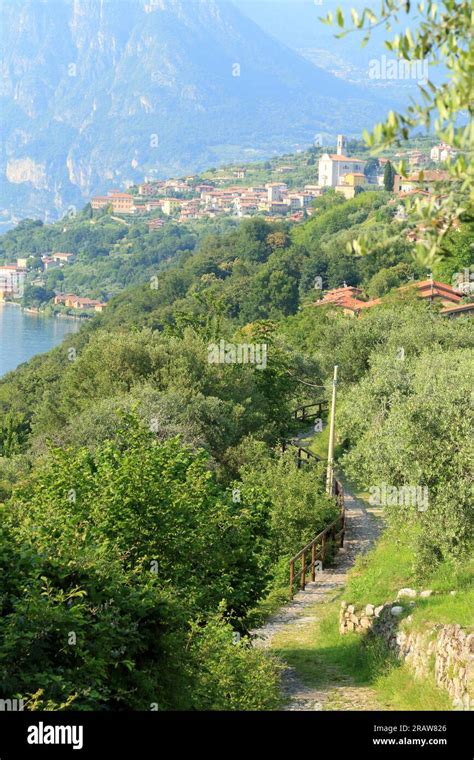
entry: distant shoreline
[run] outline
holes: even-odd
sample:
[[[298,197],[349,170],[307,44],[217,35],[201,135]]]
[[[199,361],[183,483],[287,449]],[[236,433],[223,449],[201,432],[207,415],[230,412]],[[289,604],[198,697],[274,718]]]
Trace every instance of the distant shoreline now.
[[[53,312],[52,314],[45,314],[42,310],[31,307],[24,307],[20,304],[13,301],[8,301],[0,300],[0,305],[9,305],[14,307],[19,308],[25,313],[44,317],[49,318],[60,318],[71,319],[77,321],[84,321],[84,317]]]

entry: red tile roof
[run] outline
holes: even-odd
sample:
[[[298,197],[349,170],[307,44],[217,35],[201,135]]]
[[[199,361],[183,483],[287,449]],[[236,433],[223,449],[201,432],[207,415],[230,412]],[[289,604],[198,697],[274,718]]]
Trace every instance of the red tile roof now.
[[[356,296],[362,293],[361,289],[353,286],[345,286],[345,287],[333,289],[327,292],[322,300],[316,302],[312,305],[318,306],[331,304],[345,308],[356,312],[365,308],[370,308],[380,303],[380,299],[373,299],[369,301],[363,301],[357,298]]]
[[[329,157],[334,161],[340,161],[358,163],[365,163],[365,161],[366,160],[355,157],[350,157],[344,156],[337,154],[329,154]]]
[[[474,302],[469,303],[459,304],[458,305],[446,307],[439,312],[443,315],[448,315],[452,313],[470,312],[470,311],[474,312]]]
[[[433,298],[437,297],[443,300],[456,303],[460,301],[462,297],[461,293],[445,283],[428,279],[423,281],[408,283],[410,284],[404,286],[399,290],[404,290],[407,288],[414,287],[417,289],[419,297],[424,298]]]

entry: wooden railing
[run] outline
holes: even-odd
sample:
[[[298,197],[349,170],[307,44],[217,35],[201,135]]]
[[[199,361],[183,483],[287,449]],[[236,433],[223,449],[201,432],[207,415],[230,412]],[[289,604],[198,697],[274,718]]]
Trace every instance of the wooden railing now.
[[[319,401],[301,406],[293,410],[293,419],[302,422],[320,418],[324,412],[328,410],[328,400],[321,400]]]
[[[311,573],[311,580],[313,583],[316,579],[316,563],[320,561],[324,563],[327,555],[328,545],[331,542],[334,548],[343,546],[345,530],[345,514],[344,493],[342,483],[335,479],[334,492],[339,508],[339,517],[329,525],[322,531],[309,543],[300,550],[290,561],[290,592],[291,598],[294,594],[295,580],[295,565],[299,562],[300,567],[299,574],[299,588],[304,591],[306,584],[307,573]],[[306,561],[310,558],[309,563]]]
[[[293,447],[297,449],[297,466],[299,470],[303,464],[311,464],[311,461],[319,462],[323,460],[320,457],[304,447],[301,446],[297,443],[291,440],[283,440],[281,446],[283,454],[289,446]]]

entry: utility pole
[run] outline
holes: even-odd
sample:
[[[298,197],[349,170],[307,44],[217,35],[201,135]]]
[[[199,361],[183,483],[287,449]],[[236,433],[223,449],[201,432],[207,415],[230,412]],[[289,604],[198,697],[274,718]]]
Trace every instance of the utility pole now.
[[[328,495],[331,495],[333,491],[334,475],[334,444],[335,422],[336,400],[337,377],[338,373],[338,366],[334,365],[334,372],[332,394],[332,400],[329,435],[328,458],[326,488]]]

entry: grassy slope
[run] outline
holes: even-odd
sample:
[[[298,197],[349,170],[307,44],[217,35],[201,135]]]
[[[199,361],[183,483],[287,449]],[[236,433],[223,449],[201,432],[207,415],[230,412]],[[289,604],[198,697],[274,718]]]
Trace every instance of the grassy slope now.
[[[345,596],[350,602],[360,606],[367,603],[379,604],[394,599],[399,589],[407,586],[419,590],[430,589],[435,592],[433,596],[417,601],[413,613],[413,625],[421,626],[427,621],[445,624],[453,623],[468,626],[473,624],[474,594],[473,578],[474,560],[461,567],[442,565],[421,584],[414,579],[412,568],[412,557],[406,538],[386,531],[374,549],[365,557],[359,558],[351,574]],[[451,595],[451,590],[457,593]]]

